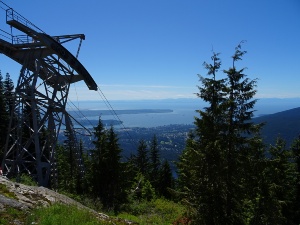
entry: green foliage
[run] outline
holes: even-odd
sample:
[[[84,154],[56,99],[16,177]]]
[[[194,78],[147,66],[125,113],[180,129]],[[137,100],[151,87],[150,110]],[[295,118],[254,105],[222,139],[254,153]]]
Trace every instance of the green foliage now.
[[[4,92],[6,103],[8,113],[10,116],[12,112],[14,99],[13,98],[14,93],[13,92],[14,88],[14,84],[11,78],[9,73],[6,73],[5,79],[3,83],[4,87]]]
[[[130,198],[140,201],[149,201],[155,198],[156,197],[155,190],[152,186],[150,182],[142,173],[138,173],[135,178],[135,182],[133,184],[129,196],[130,194]]]
[[[166,160],[164,160],[159,171],[158,177],[158,181],[157,190],[161,196],[162,196],[168,199],[171,199],[172,197],[170,190],[171,188],[172,190],[175,186],[175,181],[173,177],[171,168],[169,162]]]
[[[83,209],[78,209],[77,207],[58,204],[55,204],[47,208],[41,208],[35,209],[31,215],[27,218],[27,224],[35,224],[44,225],[55,224],[72,225],[76,224],[77,225],[100,225],[113,224],[119,225],[126,224],[121,222],[115,221],[109,221],[111,220],[104,221],[98,220],[95,215],[88,211]]]
[[[266,160],[266,165],[261,175],[264,178],[260,180],[258,188],[259,188],[259,194],[257,197],[254,215],[251,224],[291,224],[295,212],[292,212],[295,195],[296,179],[297,175],[294,164],[290,161],[292,155],[290,150],[286,149],[284,140],[278,138],[274,146],[270,146],[269,151],[270,156]]]
[[[88,183],[92,192],[91,194],[95,197],[100,199],[104,207],[104,208],[117,210],[120,204],[126,200],[126,192],[125,188],[126,184],[125,167],[124,163],[121,162],[121,149],[118,143],[118,138],[112,126],[109,130],[105,130],[103,126],[102,122],[99,118],[98,126],[94,128],[94,139],[93,143],[95,147],[91,152],[89,167],[88,178]]]
[[[293,204],[292,209],[293,207],[293,219],[296,224],[300,224],[300,140],[298,137],[293,143],[291,148],[292,150],[292,161],[294,162],[295,166],[295,170],[296,174],[294,178],[295,178],[295,188]]]
[[[67,136],[67,139],[64,144],[65,145],[57,145],[56,148],[56,158],[57,168],[56,173],[53,178],[51,186],[55,189],[59,190],[61,192],[75,194],[81,194],[85,184],[85,182],[80,172],[78,167],[77,167],[75,155],[74,148],[69,145],[69,140]]]
[[[256,80],[250,80],[244,73],[245,68],[237,69],[236,64],[243,57],[246,52],[241,50],[241,45],[238,45],[234,51],[232,67],[223,71],[226,77],[218,80],[216,74],[220,70],[221,62],[218,54],[214,53],[212,57],[212,64],[204,63],[209,78],[200,77],[201,86],[197,95],[209,104],[203,110],[199,110],[199,118],[195,118],[196,130],[190,134],[183,152],[177,165],[179,176],[178,182],[179,190],[182,200],[188,206],[193,224],[263,224],[299,224],[299,209],[300,189],[299,182],[300,178],[299,139],[292,147],[293,151],[286,148],[284,139],[277,139],[276,144],[268,149],[264,146],[260,133],[263,124],[254,125],[252,120],[253,110],[256,100],[252,100],[256,92]]]
[[[156,224],[167,225],[171,224],[179,218],[183,217],[186,212],[185,207],[178,203],[171,201],[163,199],[156,199],[152,201],[142,201],[138,202],[136,201],[126,206],[126,211],[118,214],[117,217],[131,220],[137,222],[142,225],[152,224]]]
[[[0,194],[1,194],[9,198],[11,198],[16,199],[16,195],[12,192],[10,192],[8,188],[7,188],[5,184],[1,184],[0,182]]]
[[[22,224],[22,222],[26,220],[26,213],[21,210],[16,209],[11,207],[9,207],[2,210],[0,212],[0,224],[6,225],[13,224]]]
[[[150,180],[155,189],[158,189],[159,183],[158,177],[159,178],[160,165],[161,167],[158,143],[156,135],[154,135],[151,141],[150,148],[150,157],[149,174]]]
[[[139,143],[137,151],[136,161],[136,167],[138,168],[139,172],[143,174],[144,176],[148,176],[149,174],[149,161],[148,150],[146,142],[144,140],[140,140]]]
[[[25,173],[22,173],[16,176],[11,178],[12,181],[26,185],[31,186],[38,186],[38,185],[34,178],[29,175]]]
[[[4,156],[4,150],[7,136],[7,132],[9,123],[9,113],[8,109],[6,91],[7,93],[7,88],[4,84],[2,74],[0,69],[0,122],[1,120],[0,127],[0,167]]]
[[[142,199],[145,199],[149,201],[150,200],[154,198],[155,198],[155,191],[151,184],[149,180],[147,180],[142,184],[141,195]]]
[[[153,189],[156,195],[170,199],[172,197],[169,190],[170,189],[174,188],[174,180],[169,162],[165,160],[162,164],[160,161],[159,150],[156,136],[154,135],[150,143],[150,151],[148,148],[147,144],[144,140],[140,140],[137,151],[137,155],[132,155],[128,162],[127,166],[130,166],[130,172],[135,175],[133,176],[134,180],[142,175],[145,180],[149,181],[149,186],[151,183],[151,189]],[[134,185],[138,184],[135,181]]]
[[[24,173],[22,173],[19,179],[19,182],[26,185],[31,186],[37,186],[37,182],[29,175]]]
[[[253,108],[256,100],[252,100],[256,92],[256,80],[250,80],[244,73],[245,68],[238,70],[235,63],[240,60],[246,52],[241,50],[240,43],[236,48],[232,57],[233,61],[232,66],[227,70],[223,70],[225,78],[218,79],[217,74],[221,68],[221,61],[218,53],[213,53],[211,64],[205,62],[204,66],[207,70],[207,78],[199,76],[202,86],[199,86],[199,92],[197,96],[209,104],[202,110],[198,110],[199,117],[195,119],[196,128],[194,133],[190,135],[182,155],[178,164],[179,172],[179,185],[182,198],[187,204],[193,217],[195,224],[246,224],[246,219],[243,215],[243,205],[248,193],[247,190],[251,182],[246,182],[247,179],[246,174],[251,177],[255,174],[250,174],[249,171],[254,171],[253,167],[256,163],[249,163],[257,154],[262,149],[255,149],[261,141],[258,134],[261,125],[254,125],[251,121],[253,114]]]

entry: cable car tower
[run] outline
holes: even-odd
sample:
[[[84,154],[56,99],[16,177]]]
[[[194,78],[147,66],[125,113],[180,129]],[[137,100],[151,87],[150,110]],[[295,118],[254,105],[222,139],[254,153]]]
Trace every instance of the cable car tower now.
[[[82,64],[78,61],[77,57],[80,49],[81,43],[86,37],[82,34],[51,36],[44,32],[4,3],[0,1],[1,8],[6,11],[6,23],[21,35],[15,35],[0,29],[0,52],[10,58],[22,65],[19,78],[15,89],[14,104],[11,111],[10,120],[4,158],[2,164],[3,171],[7,176],[16,175],[26,172],[35,178],[40,186],[48,186],[51,176],[55,176],[55,152],[57,145],[59,133],[64,129],[66,130],[80,171],[84,173],[84,168],[76,137],[76,133],[73,124],[74,119],[67,113],[66,108],[69,90],[71,84],[79,81],[84,81],[90,90],[97,90],[97,85],[91,76]],[[76,39],[80,41],[76,57],[71,54],[63,45]]]

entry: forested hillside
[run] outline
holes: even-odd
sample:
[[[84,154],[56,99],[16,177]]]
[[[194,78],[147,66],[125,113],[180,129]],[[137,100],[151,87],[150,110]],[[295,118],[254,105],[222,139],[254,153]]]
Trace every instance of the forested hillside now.
[[[300,108],[295,108],[288,110],[284,111],[273,114],[261,116],[253,119],[254,123],[265,123],[265,126],[263,126],[262,131],[262,136],[265,144],[271,144],[275,142],[278,137],[280,137],[285,140],[287,145],[290,146],[295,139],[299,137],[300,133]],[[300,101],[299,104],[300,106]]]

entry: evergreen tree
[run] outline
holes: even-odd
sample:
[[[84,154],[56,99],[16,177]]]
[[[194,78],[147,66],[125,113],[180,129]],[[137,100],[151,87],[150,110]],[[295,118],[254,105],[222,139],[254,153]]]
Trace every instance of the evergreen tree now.
[[[150,182],[142,173],[138,172],[134,180],[133,184],[131,188],[131,194],[133,199],[135,200],[142,201],[144,200],[149,201],[156,197],[155,193],[155,189],[152,186]]]
[[[244,155],[242,167],[240,168],[240,172],[243,176],[240,184],[243,188],[243,202],[242,204],[243,214],[248,224],[258,224],[259,219],[261,215],[259,211],[259,199],[263,198],[263,190],[265,186],[266,181],[266,177],[263,175],[267,165],[267,161],[265,149],[266,148],[259,133],[254,134],[252,138],[249,138],[251,148],[244,148]]]
[[[6,73],[6,74],[5,78],[3,82],[4,94],[5,103],[6,111],[9,117],[7,123],[8,124],[7,127],[8,129],[9,125],[9,124],[11,120],[11,127],[16,127],[19,117],[18,119],[16,113],[14,110],[14,103],[15,99],[14,88],[14,84],[11,78],[9,73]],[[10,131],[10,135],[14,136],[19,135],[16,133],[16,129],[15,131]],[[8,147],[9,146],[13,143],[8,143]]]
[[[256,134],[260,129],[261,125],[254,125],[251,121],[254,112],[253,108],[257,100],[253,100],[253,98],[256,93],[255,89],[257,80],[250,80],[244,73],[245,68],[238,70],[235,64],[240,60],[246,52],[241,50],[241,43],[236,48],[233,57],[232,55],[233,65],[229,70],[224,70],[224,72],[227,76],[226,85],[227,83],[227,99],[225,104],[226,108],[226,114],[224,115],[226,119],[225,136],[224,134],[225,141],[223,146],[226,148],[226,182],[227,191],[226,196],[226,214],[228,225],[234,221],[238,224],[242,224],[241,214],[243,194],[245,193],[242,186],[240,185],[244,179],[244,175],[242,171],[246,153],[252,152],[247,149],[252,148],[251,144],[252,140],[247,135],[255,133]]]
[[[190,135],[186,147],[181,156],[178,164],[179,170],[179,178],[184,200],[192,210],[195,222],[195,224],[218,224],[218,221],[225,221],[225,193],[226,191],[224,173],[224,152],[222,146],[222,134],[221,130],[224,123],[224,111],[223,103],[225,100],[225,79],[216,80],[216,74],[220,68],[221,64],[218,54],[214,53],[212,57],[213,64],[204,63],[205,68],[208,70],[208,74],[212,78],[206,78],[199,76],[204,87],[198,87],[200,92],[196,94],[210,105],[205,107],[204,111],[198,110],[200,117],[195,119],[196,130],[195,135]]]
[[[12,115],[14,100],[14,91],[13,93],[14,88],[14,84],[11,78],[9,73],[6,73],[6,75],[3,85],[4,83],[4,92],[6,103],[7,110],[10,116]]]
[[[177,182],[179,194],[182,199],[183,203],[185,203],[185,205],[190,206],[189,201],[190,198],[192,198],[192,191],[195,186],[191,181],[197,179],[196,176],[197,160],[195,160],[195,157],[198,157],[196,152],[197,140],[195,140],[195,135],[193,131],[189,131],[188,137],[186,141],[186,146],[179,158],[178,162],[176,162],[178,177]]]
[[[94,129],[94,133],[95,139],[93,142],[95,149],[91,153],[91,179],[90,183],[92,187],[92,192],[95,197],[100,199],[104,207],[108,209],[112,209],[116,210],[122,202],[126,200],[125,189],[125,178],[124,173],[125,165],[121,161],[121,149],[118,143],[118,138],[112,126],[107,132],[104,128],[101,119],[99,119],[99,123]]]
[[[185,186],[182,188],[184,196],[189,205],[193,210],[195,224],[245,224],[246,220],[243,214],[243,203],[246,198],[245,193],[246,188],[243,184],[245,178],[243,174],[244,162],[253,156],[244,154],[255,154],[253,143],[255,143],[252,135],[258,133],[261,126],[252,124],[250,119],[253,115],[253,108],[256,100],[252,100],[255,94],[256,80],[251,80],[243,73],[245,69],[237,70],[235,65],[242,57],[246,52],[241,50],[241,45],[238,45],[233,56],[233,66],[228,70],[224,70],[226,77],[218,80],[216,76],[221,66],[221,62],[217,53],[213,53],[212,60],[212,64],[204,63],[204,66],[207,70],[208,78],[200,77],[202,85],[196,95],[209,104],[202,110],[198,110],[200,117],[195,119],[196,130],[195,131],[195,136],[189,139],[185,150],[180,158],[179,167],[179,179],[181,183],[186,182]],[[186,177],[190,175],[190,180]]]
[[[53,178],[56,179],[57,179],[57,189],[62,192],[71,192],[73,188],[70,180],[70,173],[69,154],[66,147],[62,145],[57,145],[56,148],[56,168],[53,169],[56,169],[56,174],[52,174],[57,177]],[[53,180],[53,184],[54,186],[54,182]]]
[[[171,199],[171,194],[170,190],[174,188],[174,180],[169,162],[166,160],[164,160],[159,175],[158,192],[159,192],[161,196],[163,196],[168,199]]]
[[[160,163],[160,158],[158,146],[157,139],[156,135],[154,135],[151,142],[150,147],[150,181],[153,187],[156,189],[158,188],[159,182],[158,177],[159,179]]]
[[[105,176],[104,172],[105,168],[106,148],[106,144],[107,136],[102,122],[100,118],[99,119],[98,125],[94,128],[94,141],[93,139],[94,148],[91,152],[91,175],[89,183],[91,184],[91,189],[92,193],[95,198],[101,198],[103,192],[104,192],[102,184],[103,180]]]
[[[9,123],[9,119],[5,101],[4,89],[3,78],[0,69],[0,122],[1,120],[0,127],[0,165],[1,165],[4,155],[4,151],[7,135],[7,131]]]
[[[147,145],[145,141],[144,140],[140,140],[139,142],[136,159],[136,165],[140,173],[144,175],[147,179],[149,176],[149,170],[148,172],[149,165],[149,161]]]
[[[132,152],[127,159],[127,160],[125,164],[125,170],[124,168],[125,176],[124,174],[125,178],[123,179],[127,180],[126,185],[127,186],[129,190],[132,186],[134,184],[132,183],[136,177],[139,172],[139,169],[137,168],[136,161],[136,157]]]
[[[269,152],[270,157],[265,159],[267,164],[261,176],[264,178],[261,182],[260,189],[260,197],[256,200],[258,200],[257,208],[255,211],[255,216],[251,222],[251,224],[292,224],[292,218],[295,214],[292,212],[293,206],[293,200],[295,196],[295,168],[291,162],[291,152],[285,146],[285,142],[282,138],[278,138],[275,145],[270,147]]]
[[[66,138],[64,141],[63,148],[61,152],[61,157],[66,160],[64,163],[65,173],[62,175],[59,170],[59,174],[59,179],[63,179],[60,177],[61,175],[63,176],[65,187],[64,188],[70,193],[76,193],[76,194],[80,193],[82,180],[80,177],[80,173],[77,162],[76,153],[76,148],[75,150],[76,143],[73,142],[75,141],[73,137],[71,137],[72,134],[66,130],[65,129],[64,134]]]
[[[300,224],[300,137],[294,141],[292,145],[292,151],[293,161],[295,164],[295,174],[296,172],[295,179],[295,195],[293,201],[293,219],[295,224]]]
[[[104,186],[105,193],[102,193],[103,197],[102,196],[104,207],[110,208],[117,209],[120,203],[124,202],[126,197],[124,188],[125,186],[124,173],[124,169],[125,165],[121,161],[121,149],[118,142],[118,138],[112,126],[108,132],[107,139],[107,150],[106,167],[105,173],[107,178],[106,183],[102,182]]]
[[[73,194],[82,194],[87,191],[86,189],[86,179],[82,175],[76,163],[76,159],[70,142],[70,138],[68,132],[64,132],[67,138],[64,142],[63,145],[57,144],[56,148],[55,157],[55,163],[56,167],[55,170],[56,174],[53,174],[51,181],[51,187],[63,192],[67,192]],[[83,145],[80,139],[79,147],[81,152],[83,149]],[[84,160],[88,160],[86,156]],[[82,153],[83,157],[86,155]]]

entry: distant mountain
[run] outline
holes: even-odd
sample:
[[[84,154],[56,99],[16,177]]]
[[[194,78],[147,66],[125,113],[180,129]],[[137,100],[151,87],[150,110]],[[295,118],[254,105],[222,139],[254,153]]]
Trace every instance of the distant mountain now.
[[[262,136],[266,144],[275,144],[276,138],[279,137],[283,138],[286,142],[289,147],[295,138],[297,138],[300,134],[300,107],[296,108],[272,114],[257,117],[253,119],[254,123],[262,123],[262,122],[266,123],[262,130]]]

